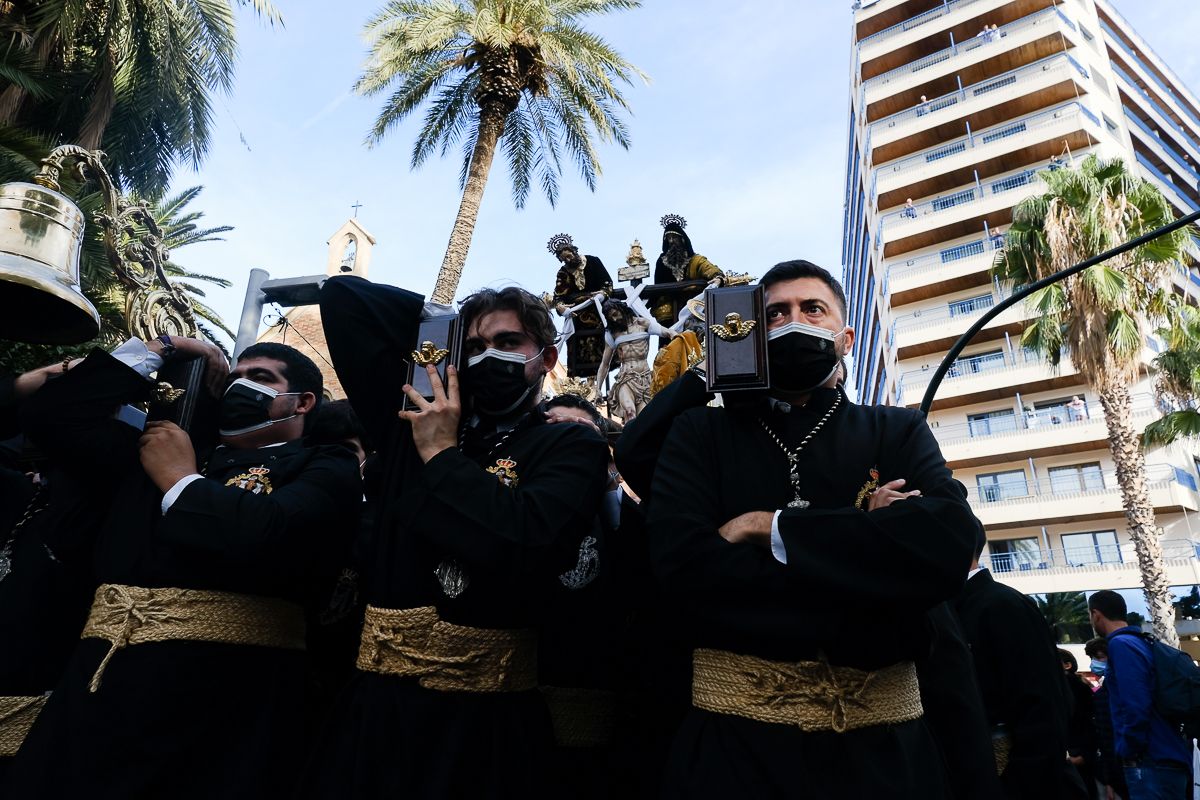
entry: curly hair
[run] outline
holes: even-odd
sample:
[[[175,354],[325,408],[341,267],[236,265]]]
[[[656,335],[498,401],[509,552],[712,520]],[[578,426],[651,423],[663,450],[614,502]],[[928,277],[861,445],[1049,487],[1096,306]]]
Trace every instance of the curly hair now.
[[[548,309],[543,301],[529,292],[516,286],[510,286],[499,290],[491,289],[481,289],[467,297],[460,306],[460,315],[465,326],[468,330],[472,322],[489,313],[506,310],[515,312],[525,331],[540,347],[549,347],[556,341],[558,334]]]

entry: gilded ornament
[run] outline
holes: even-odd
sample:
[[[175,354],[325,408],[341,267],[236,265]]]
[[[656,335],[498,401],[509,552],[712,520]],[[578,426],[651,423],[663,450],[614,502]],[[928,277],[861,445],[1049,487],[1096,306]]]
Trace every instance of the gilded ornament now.
[[[751,332],[756,326],[757,322],[753,320],[743,320],[738,312],[731,312],[726,315],[724,324],[715,323],[710,326],[715,335],[723,341],[732,342],[742,341],[749,336]]]
[[[449,354],[449,350],[444,348],[437,348],[433,342],[429,341],[423,341],[419,350],[412,352],[412,358],[417,365],[424,367],[440,364],[445,358]]]

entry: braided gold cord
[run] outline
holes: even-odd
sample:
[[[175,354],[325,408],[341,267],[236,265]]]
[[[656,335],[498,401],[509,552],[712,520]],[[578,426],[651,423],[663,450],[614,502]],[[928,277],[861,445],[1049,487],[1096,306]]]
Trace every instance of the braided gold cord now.
[[[174,588],[148,588],[104,583],[97,590],[91,611],[80,638],[106,639],[111,645],[89,683],[89,691],[96,692],[100,687],[104,671],[117,651],[131,645],[174,640],[201,641],[305,650],[305,623],[302,608],[287,601],[233,593]]]
[[[919,718],[923,713],[914,663],[904,662],[873,671],[834,666],[825,661],[805,662],[779,662],[716,650],[699,649],[694,652],[693,705],[711,712],[735,715],[763,722],[796,726],[806,732],[831,730],[840,733],[864,727],[903,722]]]
[[[396,610],[367,606],[356,667],[363,671],[405,677],[417,677],[422,687],[440,691],[475,692],[508,692],[534,689],[537,684],[537,639],[535,631],[473,628],[440,621],[434,607]]]
[[[48,698],[48,694],[36,696],[0,696],[0,757],[10,757],[16,754]]]

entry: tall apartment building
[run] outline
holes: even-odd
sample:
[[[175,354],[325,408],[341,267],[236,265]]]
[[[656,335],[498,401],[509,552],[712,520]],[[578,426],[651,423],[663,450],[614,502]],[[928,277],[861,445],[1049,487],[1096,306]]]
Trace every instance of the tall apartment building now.
[[[989,269],[1017,202],[1044,189],[1037,172],[1076,162],[1089,153],[1122,158],[1162,190],[1180,216],[1200,207],[1200,103],[1107,0],[878,0],[855,5],[843,249],[849,320],[859,334],[854,353],[854,380],[861,401],[918,407],[933,371],[955,340],[1011,289],[991,279]],[[1018,305],[989,324],[954,364],[939,391],[928,422],[989,535],[985,560],[999,579],[1028,594],[1140,587],[1099,401],[1066,358],[1058,370],[1020,348],[1019,339],[1031,312]],[[1148,476],[1172,584],[1183,587],[1200,584],[1200,471],[1190,448],[1176,446],[1147,453]],[[1157,417],[1152,377],[1147,374],[1132,389],[1137,424]],[[1200,276],[1181,268],[1175,276],[1177,290],[1200,297]],[[1144,356],[1148,364],[1159,344],[1149,336]],[[1184,639],[1199,632],[1186,620],[1179,626]]]

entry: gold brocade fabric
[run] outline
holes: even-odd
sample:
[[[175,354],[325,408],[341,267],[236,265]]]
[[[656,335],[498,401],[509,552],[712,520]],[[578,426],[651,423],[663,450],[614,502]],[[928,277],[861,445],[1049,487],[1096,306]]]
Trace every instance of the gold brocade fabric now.
[[[111,646],[91,679],[89,690],[94,693],[99,689],[104,671],[117,651],[131,645],[174,640],[213,642],[305,650],[305,623],[303,611],[298,605],[281,600],[224,592],[171,588],[148,588],[104,583],[98,589],[81,638],[97,638],[109,641]]]
[[[471,692],[514,692],[534,689],[537,685],[537,635],[533,630],[482,629],[451,624],[440,620],[434,607],[397,610],[377,608],[367,605],[357,663],[359,670],[403,677],[417,677],[422,687],[440,691]]]
[[[694,652],[693,706],[717,713],[735,715],[762,722],[797,726],[805,732],[832,731],[840,733],[864,727],[904,722],[919,718],[923,713],[915,667],[912,662],[903,662],[871,672],[852,668],[834,666],[824,662],[779,662],[716,650],[699,649]]]
[[[0,696],[0,757],[10,757],[16,754],[48,698],[47,694],[36,696]]]
[[[698,337],[691,331],[684,331],[667,345],[659,349],[654,361],[652,382],[650,389],[651,397],[677,379],[702,357],[702,350]]]
[[[1012,745],[1012,740],[1010,735],[1002,729],[1000,730],[993,730],[991,738],[992,745],[996,766],[997,775],[1002,775],[1007,767],[1009,762]]]
[[[614,691],[566,687],[542,686],[540,690],[547,704],[553,724],[555,743],[561,747],[596,747],[608,745],[612,742],[615,725],[617,696]]]

